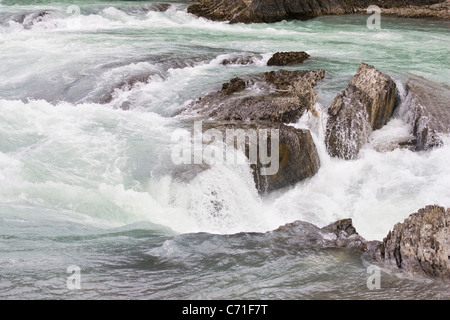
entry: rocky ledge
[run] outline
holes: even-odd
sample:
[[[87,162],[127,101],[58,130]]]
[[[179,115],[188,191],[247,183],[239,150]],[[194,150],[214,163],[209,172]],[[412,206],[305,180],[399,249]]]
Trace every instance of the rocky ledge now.
[[[256,187],[262,193],[289,186],[316,174],[320,166],[319,155],[309,130],[297,129],[286,124],[297,122],[304,113],[309,111],[314,114],[315,95],[314,87],[325,75],[325,70],[320,69],[316,70],[299,70],[295,71],[279,70],[235,78],[223,84],[219,90],[206,95],[196,100],[180,114],[194,119],[208,121],[208,126],[203,129],[216,129],[222,131],[229,129],[257,130],[264,129],[273,129],[279,131],[279,143],[278,156],[279,169],[277,173],[269,175],[262,175],[261,170],[264,166],[259,161],[251,165]],[[250,146],[246,141],[245,150],[247,157]],[[269,138],[269,149],[271,147]]]
[[[448,1],[442,0],[345,0],[341,1],[335,0],[288,0],[284,1],[274,0],[198,0],[188,8],[188,12],[192,13],[198,16],[217,21],[229,21],[233,23],[241,22],[246,23],[270,23],[285,20],[305,20],[324,15],[336,15],[363,12],[371,5],[376,5],[382,8],[382,13],[408,17],[423,18],[448,19]]]
[[[409,274],[444,279],[450,279],[450,210],[436,205],[426,207],[411,215],[401,223],[396,224],[383,241],[367,241],[358,234],[350,219],[340,220],[325,227],[320,228],[303,221],[296,221],[278,228],[275,232],[279,231],[288,232],[291,237],[290,241],[295,241],[299,236],[306,237],[308,241],[318,247],[330,247],[351,248],[362,253],[364,258],[371,263],[376,264],[388,269],[399,270]],[[298,242],[305,241],[299,238]],[[305,236],[305,230],[308,231]]]

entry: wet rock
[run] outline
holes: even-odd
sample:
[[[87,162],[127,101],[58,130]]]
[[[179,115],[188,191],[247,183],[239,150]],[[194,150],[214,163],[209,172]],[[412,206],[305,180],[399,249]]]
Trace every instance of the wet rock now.
[[[415,144],[415,150],[419,151],[426,150],[443,145],[442,135],[450,133],[450,109],[447,104],[450,100],[450,89],[444,86],[432,83],[424,79],[417,77],[411,77],[407,84],[409,109],[406,118],[412,125],[413,130],[412,134],[416,137]]]
[[[311,177],[317,173],[320,167],[320,159],[315,145],[309,130],[298,129],[283,124],[266,121],[214,121],[205,123],[203,130],[215,129],[221,131],[225,139],[227,129],[237,129],[246,132],[253,130],[258,134],[263,130],[266,130],[268,139],[266,149],[268,156],[272,158],[272,162],[268,164],[262,164],[259,156],[257,162],[250,165],[254,178],[257,190],[261,193],[266,193],[278,189],[293,185],[298,182]],[[250,158],[249,154],[251,146],[260,154],[259,146],[247,139],[245,142],[245,155]],[[278,148],[276,156],[271,154],[272,145],[275,131],[272,130],[278,130]],[[278,170],[270,174],[264,174],[264,170],[268,168],[274,168],[274,160],[278,165]],[[257,139],[261,139],[260,135]]]
[[[164,12],[168,10],[171,6],[171,4],[167,3],[158,3],[160,4],[155,4],[151,6],[151,10],[153,11],[160,12]]]
[[[222,85],[222,89],[202,97],[186,108],[182,113],[190,113],[194,112],[201,117],[219,120],[262,120],[287,123],[296,122],[306,110],[311,110],[313,103],[313,87],[326,75],[323,69],[308,71],[290,71],[282,70],[269,72],[253,76],[235,78]]]
[[[365,251],[367,248],[367,241],[358,234],[352,223],[352,219],[344,219],[335,222],[325,227],[321,228],[321,232],[331,235],[331,237],[325,237],[331,241],[336,247],[343,247],[356,248],[361,251]]]
[[[306,60],[310,57],[307,53],[302,51],[303,52],[278,52],[276,53],[268,60],[267,65],[270,66],[284,66],[303,63]]]
[[[303,221],[297,221],[281,226],[273,232],[278,233],[285,233],[291,238],[290,242],[299,242],[304,243],[306,238],[309,245],[311,245],[317,248],[328,248],[332,247],[347,248],[353,248],[363,253],[367,248],[367,241],[358,234],[352,224],[352,219],[344,219],[335,222],[325,227],[320,228],[310,223]]]
[[[57,18],[57,16],[54,12],[46,11],[38,11],[40,12],[35,12],[22,14],[18,15],[12,17],[12,20],[18,23],[22,24],[25,29],[30,29],[37,24],[48,21],[53,20]]]
[[[418,6],[418,5],[398,7],[392,8],[387,8],[382,10],[382,15],[388,15],[397,17],[410,18],[414,18],[444,20],[450,20],[450,0],[448,0],[442,3],[432,4]]]
[[[450,279],[450,210],[439,206],[428,206],[409,216],[403,223],[399,223],[394,226],[382,243],[373,245],[375,259],[390,266],[396,267],[413,274],[422,274],[433,277],[445,278]]]
[[[256,60],[261,59],[262,59],[262,56],[258,54],[245,54],[223,60],[222,59],[221,64],[226,66],[231,65],[251,65],[255,64]]]
[[[196,15],[202,17],[215,21],[228,21],[234,18],[237,14],[241,12],[248,7],[250,1],[240,0],[201,0],[196,2],[188,7],[188,12]]]
[[[328,152],[331,156],[346,159],[355,159],[357,156],[361,147],[368,141],[371,131],[379,129],[387,123],[393,112],[395,104],[397,92],[395,82],[388,76],[383,74],[372,66],[361,63],[355,75],[352,79],[348,87],[335,98],[328,110],[329,117],[326,130],[326,144]]]
[[[338,15],[358,12],[363,14],[370,5],[376,5],[384,9],[393,8],[396,10],[392,14],[404,12],[404,16],[415,17],[432,17],[448,19],[448,10],[446,6],[434,5],[445,1],[443,0],[349,0],[344,1],[334,0],[287,0],[283,1],[275,0],[199,0],[188,8],[188,12],[216,21],[229,21],[232,23],[270,23],[285,20],[305,20],[324,15]],[[421,10],[423,7],[427,7],[425,11]],[[403,8],[403,12],[398,10]]]
[[[198,99],[184,110],[181,115],[195,115],[197,119],[209,122],[203,126],[203,130],[216,129],[224,133],[228,129],[238,129],[246,132],[253,131],[259,133],[264,129],[268,135],[267,155],[272,158],[270,165],[262,162],[259,156],[256,162],[249,155],[249,149],[256,150],[254,143],[246,139],[244,152],[250,160],[256,187],[261,194],[292,185],[316,174],[320,166],[320,162],[317,150],[309,130],[302,130],[283,124],[295,122],[301,117],[306,110],[311,110],[314,100],[314,85],[326,75],[323,69],[308,71],[288,71],[284,70],[274,71],[247,77],[237,77],[222,85],[222,89]],[[274,144],[274,152],[278,153],[272,155],[272,132],[277,133],[278,129],[278,150]],[[272,168],[274,161],[278,163],[277,171],[268,173],[267,168]],[[257,154],[262,154],[258,144]]]

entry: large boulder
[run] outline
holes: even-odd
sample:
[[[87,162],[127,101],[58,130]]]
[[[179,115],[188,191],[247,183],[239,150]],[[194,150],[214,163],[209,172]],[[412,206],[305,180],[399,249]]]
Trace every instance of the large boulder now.
[[[322,68],[317,70],[300,70],[296,71],[278,70],[252,76],[235,78],[223,84],[221,89],[198,99],[186,109],[183,113],[195,113],[202,117],[217,120],[258,120],[287,123],[294,123],[303,115],[306,110],[311,110],[314,104],[313,89],[319,80],[323,79],[325,72]]]
[[[407,98],[408,107],[406,120],[410,122],[412,126],[416,144],[414,148],[418,151],[426,150],[443,145],[442,135],[450,133],[450,109],[448,106],[450,99],[450,88],[433,83],[421,78],[411,76],[407,84],[408,94]]]
[[[375,252],[375,258],[379,261],[413,274],[424,274],[428,276],[450,279],[450,209],[446,209],[440,206],[432,205],[419,210],[418,212],[412,214],[402,223],[396,224],[393,229],[382,242],[378,246]]]
[[[331,156],[342,158],[347,160],[356,158],[361,147],[368,141],[371,131],[379,129],[387,123],[393,112],[395,104],[397,92],[395,82],[388,76],[382,73],[373,67],[362,62],[355,75],[350,82],[349,86],[335,98],[328,110],[328,119],[326,131],[326,144],[328,152]]]

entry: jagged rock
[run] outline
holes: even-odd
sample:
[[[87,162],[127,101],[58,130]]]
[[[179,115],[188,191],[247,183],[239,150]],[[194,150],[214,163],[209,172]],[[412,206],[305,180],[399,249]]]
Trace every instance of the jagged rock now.
[[[282,70],[269,72],[249,77],[245,77],[235,78],[228,82],[222,85],[222,89],[207,95],[197,100],[183,111],[183,113],[189,113],[196,112],[199,116],[216,120],[263,120],[288,123],[296,122],[303,114],[307,110],[312,108],[313,100],[311,96],[313,94],[312,89],[318,81],[322,79],[325,75],[325,71],[321,69],[309,71],[292,71]],[[299,94],[295,91],[296,86],[305,86],[311,89],[310,91],[306,90],[303,94]],[[255,89],[259,88],[259,94]]]
[[[307,53],[302,51],[303,52],[278,52],[276,53],[268,60],[267,65],[270,66],[284,66],[303,63],[306,60],[310,57]]]
[[[229,21],[232,23],[244,22],[242,23],[269,23],[292,19],[305,20],[324,15],[336,15],[363,12],[371,5],[376,5],[382,8],[402,8],[406,9],[409,17],[422,17],[426,14],[418,11],[424,6],[426,6],[444,2],[446,0],[345,0],[341,1],[337,0],[287,0],[283,1],[277,0],[199,0],[188,8],[188,12],[213,20],[220,21]],[[436,6],[427,7],[426,17],[445,18],[448,16],[447,7]],[[416,6],[416,10],[410,6]],[[416,11],[420,13],[415,14]]]
[[[266,166],[258,162],[251,165],[257,190],[262,193],[289,186],[316,174],[320,166],[320,162],[317,150],[309,130],[296,129],[283,123],[295,122],[313,105],[313,86],[326,75],[323,69],[308,71],[293,71],[279,70],[248,77],[241,77],[235,78],[222,85],[222,89],[200,98],[182,112],[183,115],[190,115],[194,114],[202,120],[213,120],[204,130],[213,128],[223,131],[227,129],[259,130],[264,129],[279,129],[279,141],[278,156],[279,170],[275,173],[263,174],[261,169]],[[249,145],[247,141],[245,152],[248,158]],[[271,151],[271,137],[267,149]]]
[[[323,228],[320,228],[310,223],[300,220],[281,226],[274,231],[274,233],[280,233],[289,234],[289,242],[307,242],[307,245],[323,248],[337,247],[344,248],[353,248],[363,252],[365,251],[367,242],[358,234],[352,224],[352,219],[343,219],[335,222]]]
[[[389,232],[386,238],[378,245],[374,244],[375,252],[374,257],[379,261],[398,268],[410,273],[417,274],[424,274],[433,277],[437,277],[450,279],[450,210],[439,206],[433,205],[421,209],[416,213],[411,214],[403,223],[399,223],[394,226],[393,230]]]
[[[336,246],[341,247],[349,247],[356,248],[361,251],[365,251],[367,248],[367,241],[359,235],[354,227],[351,219],[344,219],[333,223],[325,227],[321,228],[321,231],[330,235],[332,235],[331,240]],[[330,239],[330,237],[327,238]]]
[[[406,85],[409,92],[407,97],[410,109],[408,111],[407,120],[412,124],[413,130],[412,134],[416,137],[415,151],[427,150],[436,147],[442,146],[443,143],[441,135],[450,133],[450,109],[448,106],[450,99],[450,92],[449,88],[434,84],[424,79],[416,77],[411,77]]]
[[[389,76],[385,75],[371,66],[362,62],[347,88],[336,97],[328,110],[329,117],[326,130],[326,144],[328,152],[331,156],[338,157],[345,159],[352,159],[356,158],[361,147],[367,142],[372,130],[377,130],[387,123],[393,113],[397,92],[395,83]]]

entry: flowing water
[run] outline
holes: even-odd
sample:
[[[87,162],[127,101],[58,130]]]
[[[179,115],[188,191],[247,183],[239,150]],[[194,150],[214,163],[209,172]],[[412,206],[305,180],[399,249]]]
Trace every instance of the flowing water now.
[[[409,136],[410,128],[399,112],[389,124],[373,134],[372,141],[363,148],[359,159],[352,161],[332,159],[325,153],[322,124],[306,116],[294,126],[311,128],[320,155],[321,169],[317,175],[292,187],[261,196],[257,192],[248,165],[216,165],[188,181],[174,179],[171,158],[171,134],[183,125],[183,119],[175,115],[192,100],[219,88],[223,82],[237,76],[275,70],[265,64],[275,51],[306,51],[313,57],[303,64],[289,69],[326,69],[327,75],[317,88],[321,104],[326,109],[339,91],[345,88],[361,62],[369,63],[395,78],[404,97],[404,83],[410,73],[449,88],[450,25],[446,22],[382,18],[381,30],[369,30],[366,26],[367,16],[322,17],[305,22],[282,22],[274,24],[232,25],[200,19],[186,12],[188,1],[173,1],[165,12],[157,2],[83,1],[0,1],[0,298],[43,299],[164,299],[432,299],[449,297],[450,286],[445,282],[383,270],[380,290],[370,291],[366,285],[366,269],[370,262],[356,252],[346,249],[321,248],[310,243],[301,230],[294,236],[274,229],[299,219],[321,227],[342,218],[352,218],[359,233],[368,240],[381,240],[395,224],[426,205],[435,204],[450,207],[449,141],[440,149],[416,153],[405,149],[386,152],[377,151],[381,145]],[[81,268],[81,290],[69,290],[66,284],[71,264]],[[250,55],[253,64],[223,66],[221,60]]]

